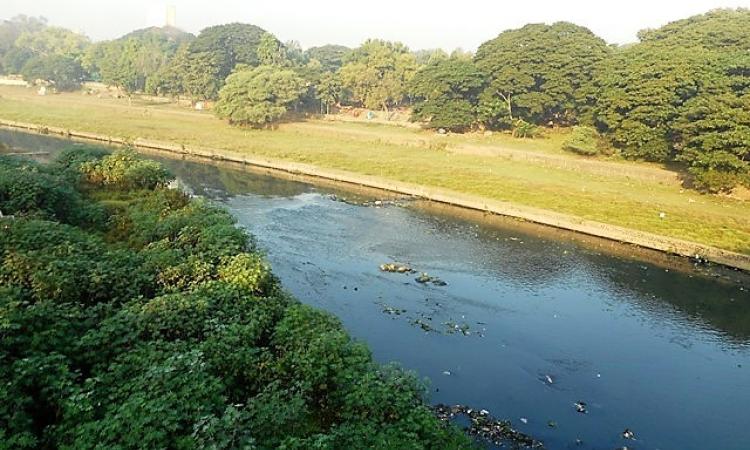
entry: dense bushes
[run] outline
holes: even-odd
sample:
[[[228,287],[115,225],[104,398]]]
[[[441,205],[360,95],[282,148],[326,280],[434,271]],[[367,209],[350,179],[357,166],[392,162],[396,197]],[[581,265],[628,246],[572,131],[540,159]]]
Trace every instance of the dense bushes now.
[[[424,392],[414,377],[396,368],[376,366],[364,345],[352,341],[335,318],[297,302],[284,293],[251,242],[225,211],[162,186],[170,178],[161,168],[125,152],[107,156],[83,151],[67,153],[51,167],[0,159],[0,203],[16,217],[0,220],[0,449],[49,448],[169,448],[182,449],[299,448],[464,448],[470,443],[458,430],[441,424],[424,403]],[[100,213],[100,221],[87,221],[56,205],[58,201]]]

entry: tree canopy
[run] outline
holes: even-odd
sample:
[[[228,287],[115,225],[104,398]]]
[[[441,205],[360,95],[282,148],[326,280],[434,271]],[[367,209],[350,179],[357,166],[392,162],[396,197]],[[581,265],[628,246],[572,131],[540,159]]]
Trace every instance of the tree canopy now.
[[[643,42],[618,51],[604,64],[594,83],[597,98],[596,117],[600,129],[608,134],[614,143],[627,156],[659,161],[686,161],[697,186],[712,191],[731,189],[737,183],[749,184],[750,168],[750,138],[746,113],[750,108],[750,67],[747,54],[750,44],[744,31],[750,17],[749,10],[718,10],[707,14],[672,23],[660,29],[641,32]]]
[[[409,86],[409,90],[414,97],[414,118],[425,122],[429,128],[443,128],[454,131],[464,131],[470,129],[476,122],[478,97],[485,85],[485,75],[478,70],[474,63],[470,60],[456,58],[444,59],[438,58],[428,65],[419,70],[412,79]]]
[[[343,66],[345,56],[351,49],[347,47],[339,45],[324,45],[324,46],[308,48],[305,52],[306,58],[310,60],[314,59],[320,62],[324,70],[331,72],[336,72]]]
[[[226,84],[221,90],[215,109],[217,115],[228,120],[231,124],[259,127],[267,126],[276,122],[283,117],[300,97],[304,91],[304,81],[291,69],[282,69],[272,66],[261,66],[254,69],[246,70],[241,70],[228,77]]]
[[[406,46],[400,43],[389,42],[380,40],[369,40],[346,55],[345,64],[340,70],[342,85],[349,91],[352,101],[367,108],[387,110],[402,103],[407,94],[406,86],[413,76],[417,69],[416,59]]]
[[[475,60],[478,67],[489,76],[488,85],[480,100],[481,118],[489,126],[510,126],[514,119],[519,118],[532,123],[543,124],[551,123],[562,125],[575,124],[586,108],[587,100],[583,87],[592,79],[597,64],[609,55],[607,43],[587,29],[567,22],[559,22],[552,25],[530,24],[522,28],[503,32],[496,38],[481,45],[476,54]]]

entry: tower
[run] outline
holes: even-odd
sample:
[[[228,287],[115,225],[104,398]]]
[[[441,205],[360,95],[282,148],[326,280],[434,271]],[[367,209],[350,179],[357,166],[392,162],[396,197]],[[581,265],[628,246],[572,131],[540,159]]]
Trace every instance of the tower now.
[[[176,27],[176,6],[172,5],[168,5],[167,7],[166,16],[166,26],[171,27]]]

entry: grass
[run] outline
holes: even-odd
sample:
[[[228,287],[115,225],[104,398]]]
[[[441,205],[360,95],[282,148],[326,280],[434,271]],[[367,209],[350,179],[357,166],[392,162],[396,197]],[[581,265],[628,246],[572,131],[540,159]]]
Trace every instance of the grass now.
[[[14,87],[0,87],[0,118],[93,132],[134,139],[138,137],[227,150],[280,159],[442,188],[554,211],[612,224],[692,241],[750,255],[750,202],[704,194],[682,188],[674,173],[656,165],[624,161],[613,158],[594,161],[560,150],[566,132],[553,132],[543,140],[520,140],[503,134],[442,136],[426,131],[384,125],[316,120],[282,125],[276,130],[251,130],[231,127],[206,112],[196,112],[170,105],[158,105],[134,101],[130,107],[127,100],[101,99],[79,93],[39,96],[29,89]]]

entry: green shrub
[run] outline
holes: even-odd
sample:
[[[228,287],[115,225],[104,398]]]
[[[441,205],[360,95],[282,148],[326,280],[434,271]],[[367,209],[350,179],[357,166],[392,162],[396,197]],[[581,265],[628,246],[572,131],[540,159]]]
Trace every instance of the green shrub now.
[[[89,160],[81,163],[79,167],[88,182],[95,185],[112,187],[118,189],[132,190],[137,189],[152,189],[165,185],[171,178],[170,173],[157,162],[139,159],[133,150],[121,150],[97,160]]]
[[[128,155],[104,156],[70,151],[51,169],[31,163],[3,162],[1,169],[21,167],[28,184],[17,177],[6,183],[4,200],[23,216],[2,223],[0,247],[0,449],[21,448],[175,448],[467,448],[470,441],[459,432],[438,422],[424,402],[425,391],[415,377],[396,368],[382,368],[374,363],[365,345],[353,341],[333,316],[300,304],[283,291],[260,253],[227,211],[140,178],[127,175],[139,161]],[[68,197],[97,208],[106,202],[109,216],[102,230],[59,223],[64,211],[57,211],[52,201]],[[17,197],[19,186],[33,186],[33,196]]]
[[[586,126],[574,126],[569,136],[563,143],[563,149],[567,151],[587,156],[593,156],[600,153],[599,146],[600,135],[594,128]]]

